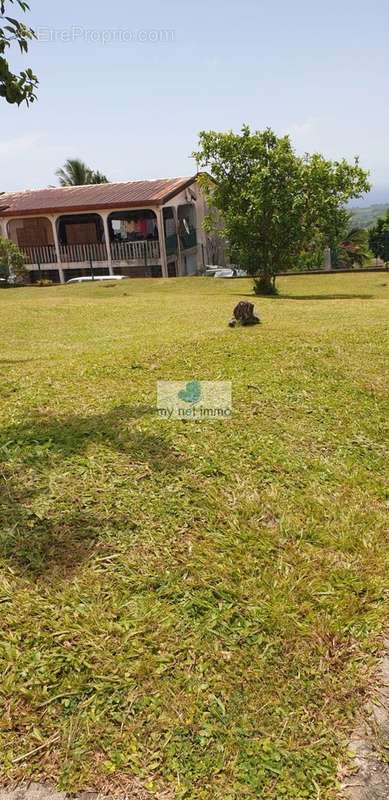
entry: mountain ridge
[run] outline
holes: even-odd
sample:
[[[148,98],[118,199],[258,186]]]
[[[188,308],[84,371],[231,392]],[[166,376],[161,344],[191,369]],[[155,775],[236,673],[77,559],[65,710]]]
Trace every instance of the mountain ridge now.
[[[359,228],[368,229],[375,225],[375,224],[380,217],[384,216],[389,206],[389,202],[385,203],[376,203],[369,206],[361,206],[353,207],[349,209],[351,216],[351,226]]]

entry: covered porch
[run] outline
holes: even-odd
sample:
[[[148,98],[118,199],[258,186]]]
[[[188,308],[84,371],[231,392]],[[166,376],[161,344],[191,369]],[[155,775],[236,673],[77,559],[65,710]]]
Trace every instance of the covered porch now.
[[[160,179],[161,180],[35,190],[1,195],[0,212],[0,228],[2,233],[19,247],[24,254],[28,273],[32,282],[45,278],[63,282],[79,275],[122,274],[137,277],[178,276],[196,273],[204,264],[204,236],[201,225],[204,214],[202,197],[197,190],[195,178]]]
[[[28,271],[32,273],[33,282],[41,277],[48,277],[48,272],[53,272],[53,279],[64,280],[93,271],[97,274],[112,274],[119,273],[139,275],[162,274],[162,259],[157,217],[154,211],[146,209],[133,211],[116,212],[104,217],[97,213],[74,214],[62,215],[55,219],[47,217],[36,217],[15,219],[8,222],[7,229],[8,238],[16,244],[24,254]]]
[[[197,248],[196,215],[194,206],[181,205],[177,208],[168,206],[160,210],[146,209],[137,209],[114,211],[110,213],[90,213],[61,215],[55,218],[45,217],[31,217],[8,220],[7,235],[23,251],[32,283],[44,277],[63,282],[73,277],[94,274],[125,274],[135,277],[165,277],[188,274],[196,270],[193,255]]]

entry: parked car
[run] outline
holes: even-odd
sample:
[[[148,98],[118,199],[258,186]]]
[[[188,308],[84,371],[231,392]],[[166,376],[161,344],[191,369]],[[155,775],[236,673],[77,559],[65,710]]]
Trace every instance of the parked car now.
[[[111,281],[127,279],[129,276],[121,275],[106,275],[100,276],[94,276],[94,279],[90,276],[82,277],[77,277],[67,280],[66,283],[69,284],[81,283],[93,281],[105,281],[109,280]]]
[[[236,277],[236,273],[235,269],[231,268],[221,268],[223,269],[218,269],[214,274],[215,279],[216,278],[234,278]]]
[[[214,277],[217,278],[238,278],[247,277],[247,271],[243,270],[236,267],[227,268],[219,269],[215,272]]]
[[[226,278],[247,277],[247,272],[235,266],[226,267],[215,266],[211,267],[207,267],[205,273],[206,276],[221,278]]]
[[[205,272],[205,276],[210,277],[214,277],[215,273],[219,270],[223,268],[222,267],[213,265],[206,265]]]

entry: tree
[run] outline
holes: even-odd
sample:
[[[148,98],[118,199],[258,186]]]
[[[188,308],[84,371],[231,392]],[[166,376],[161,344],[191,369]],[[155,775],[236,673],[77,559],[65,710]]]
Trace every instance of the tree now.
[[[58,176],[60,185],[64,187],[69,186],[73,186],[108,183],[109,182],[107,177],[98,171],[94,171],[86,165],[86,163],[79,159],[68,159],[65,163],[63,167],[57,170],[56,175]]]
[[[200,133],[198,150],[193,154],[199,166],[208,170],[199,175],[199,181],[204,190],[210,211],[205,223],[206,229],[211,230],[217,213],[221,214],[224,224],[223,233],[228,242],[230,257],[254,277],[254,288],[257,294],[272,294],[276,292],[275,285],[277,273],[291,268],[303,250],[332,243],[338,240],[339,232],[343,228],[347,214],[343,206],[350,198],[357,197],[369,188],[366,172],[360,168],[357,158],[353,165],[344,161],[332,162],[317,154],[300,157],[294,151],[288,136],[279,137],[270,129],[260,132],[251,132],[249,126],[244,126],[240,134],[209,131]]]
[[[337,249],[337,258],[339,265],[351,268],[356,264],[358,267],[362,267],[371,259],[371,253],[369,249],[369,235],[367,230],[355,227],[350,229],[346,236],[340,242]]]
[[[381,258],[384,262],[387,268],[389,264],[389,209],[388,209],[385,216],[378,219],[377,223],[369,232],[369,245],[376,258]]]
[[[107,183],[109,182],[108,178],[97,170],[98,171],[91,171],[90,174],[90,183],[93,184],[98,184]]]
[[[25,258],[23,254],[16,245],[7,239],[0,237],[0,268],[1,276],[14,281],[23,279],[26,273]]]
[[[38,85],[38,79],[30,68],[15,74],[11,71],[8,61],[3,54],[11,47],[11,43],[18,43],[21,53],[27,53],[30,41],[37,37],[32,29],[16,19],[6,15],[7,5],[17,5],[25,14],[29,9],[29,5],[21,0],[0,0],[0,23],[8,23],[0,26],[0,97],[4,98],[8,103],[20,105],[23,101],[28,105],[36,100],[36,89]]]

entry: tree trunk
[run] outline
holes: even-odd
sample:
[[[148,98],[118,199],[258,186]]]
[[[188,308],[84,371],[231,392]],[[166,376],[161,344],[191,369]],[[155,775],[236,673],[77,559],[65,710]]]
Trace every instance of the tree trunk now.
[[[276,279],[276,276],[265,273],[254,279],[254,291],[256,295],[268,296],[277,295],[277,291],[275,283]]]

